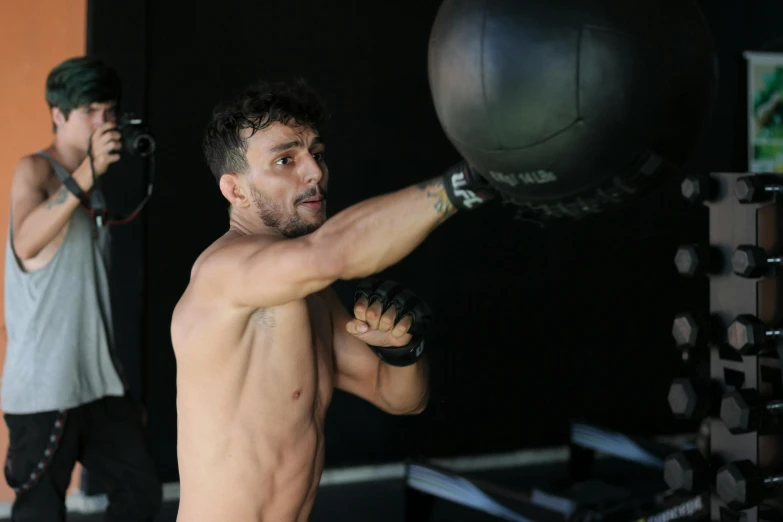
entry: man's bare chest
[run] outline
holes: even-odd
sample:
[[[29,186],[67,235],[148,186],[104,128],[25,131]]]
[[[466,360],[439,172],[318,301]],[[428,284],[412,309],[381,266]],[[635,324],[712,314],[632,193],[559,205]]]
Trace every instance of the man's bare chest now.
[[[333,347],[333,333],[331,316],[326,305],[320,297],[314,296],[301,301],[272,309],[260,310],[253,314],[251,321],[254,332],[253,352],[256,363],[267,377],[267,381],[283,387],[282,394],[290,397],[294,404],[307,408],[309,402],[316,408],[325,407],[331,400],[335,377]]]

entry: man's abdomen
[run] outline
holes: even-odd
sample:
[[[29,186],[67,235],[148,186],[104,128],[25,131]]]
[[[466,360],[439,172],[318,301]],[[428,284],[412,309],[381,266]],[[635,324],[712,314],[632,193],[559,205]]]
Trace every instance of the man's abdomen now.
[[[327,351],[322,340],[325,334],[313,335],[307,305],[302,301],[253,315],[242,323],[242,328],[250,328],[231,349],[214,350],[214,357],[189,357],[184,348],[178,352],[178,449],[180,465],[180,521],[187,522],[222,520],[298,522],[307,518],[323,466],[323,419],[331,396],[332,378],[322,354]],[[199,341],[211,346],[225,346],[225,334],[211,338],[198,337]]]
[[[311,422],[309,428],[289,440],[279,440],[276,435],[269,436],[262,431],[250,430],[242,437],[236,429],[228,431],[220,450],[205,455],[195,448],[204,448],[203,444],[195,444],[191,452],[186,441],[182,441],[179,448],[181,496],[178,521],[193,522],[221,519],[230,520],[297,522],[305,519],[312,505],[311,499],[323,466],[323,436],[320,422]]]

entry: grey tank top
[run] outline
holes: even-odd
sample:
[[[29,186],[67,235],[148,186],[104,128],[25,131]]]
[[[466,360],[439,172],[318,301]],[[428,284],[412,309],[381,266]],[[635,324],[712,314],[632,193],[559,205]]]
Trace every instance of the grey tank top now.
[[[24,270],[13,249],[14,223],[10,223],[5,255],[5,319],[8,341],[0,391],[2,396],[1,407],[5,413],[19,414],[68,409],[107,396],[122,396],[126,388],[119,362],[114,355],[111,311],[110,307],[107,265],[94,234],[94,222],[87,210],[80,206],[72,214],[65,237],[54,256],[43,268],[30,272]],[[37,153],[49,161],[59,179],[70,174],[44,151]]]

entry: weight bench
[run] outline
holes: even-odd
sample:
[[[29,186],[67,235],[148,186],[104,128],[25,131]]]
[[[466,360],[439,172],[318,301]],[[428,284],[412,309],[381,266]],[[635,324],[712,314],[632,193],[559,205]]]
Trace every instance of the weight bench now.
[[[589,476],[596,455],[614,457],[635,463],[647,467],[662,469],[665,457],[674,452],[695,447],[695,439],[690,436],[671,443],[626,435],[589,424],[574,422],[571,426],[569,449],[569,468],[571,479],[575,481],[586,480]]]
[[[585,424],[573,423],[571,433],[569,466],[572,484],[562,492],[536,488],[526,491],[513,490],[484,480],[462,476],[452,470],[427,462],[407,462],[405,472],[405,522],[429,522],[436,500],[441,499],[486,513],[498,519],[516,522],[580,522],[585,520],[615,522],[669,521],[701,518],[709,514],[709,498],[704,495],[680,497],[662,490],[654,494],[636,492],[587,478],[596,454],[608,455],[660,470],[666,455],[673,451],[689,446],[691,441],[679,446],[631,437]]]

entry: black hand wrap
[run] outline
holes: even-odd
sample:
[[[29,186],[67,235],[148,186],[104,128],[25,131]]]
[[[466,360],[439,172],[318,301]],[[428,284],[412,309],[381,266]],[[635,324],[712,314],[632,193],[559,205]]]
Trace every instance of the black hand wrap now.
[[[445,172],[443,178],[444,187],[452,204],[460,210],[467,210],[474,209],[495,198],[497,191],[482,175],[466,162],[462,161],[454,165]]]
[[[379,358],[390,365],[401,367],[413,364],[423,355],[424,343],[424,332],[428,329],[432,315],[430,307],[412,292],[392,281],[381,282],[375,278],[369,278],[360,282],[355,290],[354,301],[358,302],[361,297],[367,298],[369,308],[375,301],[380,301],[382,306],[381,314],[385,313],[394,304],[396,308],[394,323],[395,327],[402,318],[409,315],[412,319],[412,324],[408,331],[412,336],[411,340],[407,345],[400,347],[387,347],[369,346]]]

